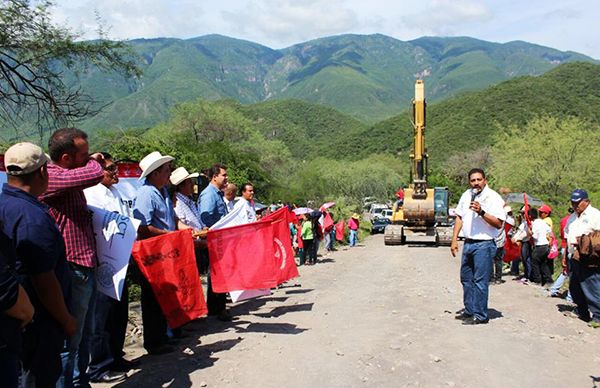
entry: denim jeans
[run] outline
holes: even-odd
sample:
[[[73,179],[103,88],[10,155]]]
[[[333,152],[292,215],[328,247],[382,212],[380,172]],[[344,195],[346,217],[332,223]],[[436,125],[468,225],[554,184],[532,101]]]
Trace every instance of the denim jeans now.
[[[358,241],[357,238],[357,230],[350,230],[349,241],[349,246],[352,247],[356,245]]]
[[[524,269],[524,274],[525,278],[531,280],[532,273],[531,272],[532,267],[531,262],[531,256],[532,248],[529,242],[525,241],[526,242],[522,242],[521,249],[521,259],[523,263]]]
[[[488,320],[488,306],[489,282],[492,269],[492,265],[496,250],[496,246],[494,240],[474,242],[465,242],[461,262],[460,277],[463,288],[463,300],[466,314],[472,315],[476,318],[482,320]]]
[[[592,320],[596,322],[600,322],[600,268],[593,268],[585,266],[581,266],[580,277],[580,282],[581,288],[586,298],[589,310],[591,313]]]
[[[577,313],[580,317],[582,319],[586,321],[590,319],[587,299],[582,288],[581,281],[583,277],[582,269],[583,269],[578,260],[571,260],[571,271],[569,285],[569,290],[573,299],[573,301],[577,306]]]
[[[505,255],[505,248],[501,247],[503,248],[497,248],[496,251],[493,264],[492,279],[500,281],[502,277],[503,261],[503,259]]]
[[[70,271],[72,286],[72,290],[71,299],[68,307],[70,312],[77,321],[77,330],[74,335],[68,338],[65,342],[65,347],[61,355],[63,370],[63,375],[59,381],[57,386],[62,386],[67,388],[79,386],[89,386],[89,381],[86,371],[89,361],[89,347],[93,332],[93,314],[95,303],[96,284],[94,268],[87,268],[71,264],[69,267]]]

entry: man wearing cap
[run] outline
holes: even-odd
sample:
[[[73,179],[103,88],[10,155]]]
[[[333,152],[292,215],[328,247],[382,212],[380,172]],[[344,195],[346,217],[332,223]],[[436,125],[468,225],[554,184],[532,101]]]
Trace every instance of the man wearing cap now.
[[[24,371],[22,378],[25,385],[54,386],[61,375],[61,354],[66,336],[72,336],[77,330],[77,321],[69,312],[66,299],[71,297],[71,279],[66,259],[65,245],[61,234],[54,220],[48,212],[48,208],[37,199],[48,187],[48,159],[39,146],[29,143],[18,143],[9,148],[4,156],[8,180],[4,185],[0,197],[0,222],[3,228],[2,232],[7,235],[16,250],[16,261],[11,265],[16,271],[35,308],[34,320],[23,334],[23,346],[22,363]]]
[[[96,293],[96,298],[93,316],[94,325],[90,349],[90,363],[87,371],[91,382],[112,382],[124,379],[127,375],[123,373],[136,365],[123,358],[124,354],[123,349],[128,321],[128,287],[123,288],[120,302],[100,292]],[[104,164],[104,176],[102,181],[97,185],[84,190],[88,205],[129,217],[129,208],[123,200],[119,191],[114,185],[119,181],[116,164],[109,153],[103,152]]]
[[[463,324],[475,325],[480,324],[485,324],[489,321],[488,308],[489,279],[491,274],[493,259],[496,252],[495,239],[506,217],[504,209],[504,202],[500,195],[487,186],[487,182],[484,171],[478,168],[469,170],[468,176],[470,188],[461,196],[456,211],[457,217],[455,223],[451,245],[451,254],[455,257],[458,250],[458,235],[462,228],[465,239],[462,256],[460,277],[463,288],[463,294],[464,310],[455,318],[463,320]]]
[[[600,231],[600,211],[591,205],[587,192],[582,189],[575,189],[571,195],[571,203],[574,213],[570,216],[564,231],[567,241],[567,249],[574,254],[571,263],[571,274],[569,287],[573,300],[577,306],[576,313],[580,319],[587,321],[591,321],[589,325],[595,328],[600,327],[600,268],[589,264],[580,260],[578,241],[581,236],[586,235],[594,231]],[[565,256],[562,261],[566,261]]]
[[[208,174],[210,181],[209,185],[202,191],[199,198],[200,208],[200,215],[202,223],[209,228],[213,225],[228,213],[226,205],[223,198],[223,189],[227,186],[228,180],[227,167],[221,164],[215,164],[209,169]],[[232,320],[226,309],[226,294],[213,292],[209,273],[208,281],[207,300],[207,304],[209,315],[216,315],[219,320],[226,321]]]
[[[175,159],[168,155],[163,156],[156,150],[145,157],[139,163],[142,173],[139,179],[145,179],[144,184],[138,189],[134,210],[134,217],[142,222],[138,230],[139,239],[145,239],[169,233],[176,230],[176,218],[172,202],[167,189],[171,172],[170,162]],[[140,274],[139,278],[141,290],[141,300],[144,342],[144,348],[151,354],[162,354],[174,351],[174,348],[167,344],[168,340],[167,333],[167,323],[149,282]]]
[[[67,339],[62,356],[64,382],[65,386],[89,384],[86,372],[89,359],[89,341],[92,329],[91,314],[95,300],[95,269],[97,265],[96,249],[91,220],[83,190],[99,183],[103,179],[102,156],[99,152],[90,156],[86,133],[76,128],[63,128],[54,132],[49,139],[48,148],[52,163],[48,164],[49,183],[46,192],[40,197],[41,201],[47,204],[51,215],[56,222],[65,242],[68,265],[72,285],[69,309],[77,321],[77,331]]]

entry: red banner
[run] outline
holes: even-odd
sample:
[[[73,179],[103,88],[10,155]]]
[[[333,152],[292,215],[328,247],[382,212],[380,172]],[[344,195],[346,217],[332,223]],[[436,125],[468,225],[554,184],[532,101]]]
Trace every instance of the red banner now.
[[[337,241],[344,241],[345,226],[345,222],[344,220],[340,220],[336,225],[335,223],[335,228],[336,232],[335,236]]]
[[[140,270],[150,284],[157,300],[164,314],[170,328],[177,328],[192,320],[207,314],[207,308],[196,265],[191,228],[136,242],[133,247],[132,254]]]
[[[265,217],[257,222],[209,231],[207,239],[209,252],[212,288],[215,292],[222,293],[237,290],[245,290],[271,288],[298,275],[291,244],[291,239],[288,220],[288,208],[283,208]]]
[[[508,236],[508,232],[512,229],[512,225],[505,223],[505,229],[504,231],[506,236],[506,240],[504,248],[505,248],[505,253],[503,261],[508,263],[519,258],[521,254],[521,249],[519,245],[513,242]]]

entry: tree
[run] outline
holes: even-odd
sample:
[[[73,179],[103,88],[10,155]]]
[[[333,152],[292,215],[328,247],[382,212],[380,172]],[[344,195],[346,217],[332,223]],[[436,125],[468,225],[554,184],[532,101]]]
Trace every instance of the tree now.
[[[95,107],[96,102],[79,88],[73,88],[65,83],[64,75],[66,71],[78,74],[93,66],[105,71],[115,71],[127,77],[141,75],[131,51],[123,42],[115,42],[107,40],[101,24],[98,29],[100,39],[92,41],[76,41],[80,36],[67,28],[55,25],[50,19],[49,12],[52,2],[45,0],[36,5],[32,5],[29,0],[0,0],[0,119],[13,123],[16,128],[19,121],[31,123],[33,119],[39,128],[63,126],[98,112],[99,108]],[[40,137],[44,134],[40,129]]]
[[[559,205],[560,210],[565,210],[570,192],[577,187],[583,187],[591,193],[598,193],[600,178],[600,155],[597,151],[597,146],[600,142],[600,128],[598,124],[587,123],[577,118],[568,118],[560,120],[552,117],[535,118],[524,126],[513,126],[498,134],[491,150],[492,165],[489,172],[494,187],[506,186],[517,192],[525,191],[552,204]]]

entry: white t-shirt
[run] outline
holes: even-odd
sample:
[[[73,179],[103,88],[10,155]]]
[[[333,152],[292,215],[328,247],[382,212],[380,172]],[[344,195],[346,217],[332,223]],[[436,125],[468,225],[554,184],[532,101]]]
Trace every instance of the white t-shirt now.
[[[132,218],[132,210],[127,205],[123,199],[118,189],[114,185],[108,188],[101,183],[83,190],[88,205],[103,209],[107,211],[119,213],[120,214]]]
[[[549,225],[542,219],[538,218],[532,222],[532,237],[534,240],[536,246],[549,245],[549,241],[547,237],[552,231]]]
[[[479,215],[469,208],[472,196],[472,192],[470,188],[462,195],[456,208],[456,213],[462,220],[462,229],[464,237],[468,239],[485,240],[494,240],[498,235],[498,229],[490,225]],[[501,220],[506,220],[506,213],[503,208],[504,206],[504,201],[500,195],[486,185],[482,191],[476,196],[475,201],[480,203],[482,210]]]
[[[256,213],[253,204],[249,202],[249,201],[242,197],[238,199],[234,206],[234,209],[243,208],[243,212],[244,212],[247,218],[247,222],[249,223],[257,221],[256,220]]]
[[[572,250],[573,246],[577,244],[577,237],[590,233],[594,231],[600,230],[600,211],[590,205],[584,211],[579,217],[576,213],[571,214],[564,229],[564,234],[567,241],[570,253]]]

